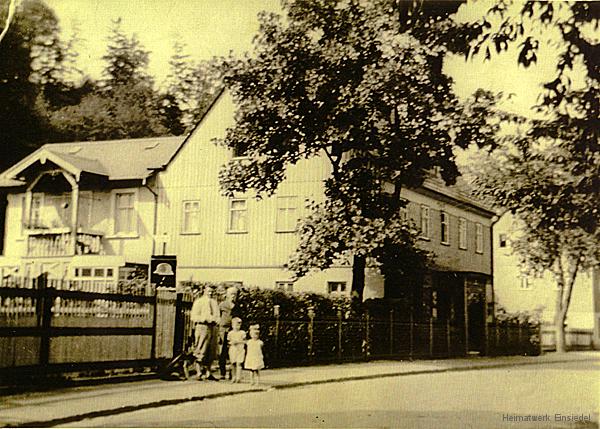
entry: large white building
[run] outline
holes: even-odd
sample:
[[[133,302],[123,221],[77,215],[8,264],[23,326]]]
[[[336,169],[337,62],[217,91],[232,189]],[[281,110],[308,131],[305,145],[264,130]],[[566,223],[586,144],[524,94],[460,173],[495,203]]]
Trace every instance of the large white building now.
[[[32,277],[44,272],[58,278],[102,280],[115,279],[133,267],[149,263],[152,255],[175,255],[177,259],[177,280],[228,282],[290,290],[350,294],[353,267],[340,265],[295,281],[283,267],[299,241],[295,231],[297,219],[305,214],[305,201],[322,199],[324,179],[331,173],[325,157],[301,161],[287,170],[286,177],[274,196],[258,201],[251,192],[224,198],[218,184],[218,172],[234,155],[231,150],[214,144],[213,139],[224,136],[226,128],[233,125],[235,106],[227,92],[219,96],[194,130],[186,137],[153,138],[115,141],[50,144],[44,146],[10,168],[0,176],[0,181],[8,200],[5,225],[4,254],[0,259],[1,274]],[[423,230],[420,245],[436,254],[434,270],[427,283],[434,301],[445,304],[442,313],[461,315],[470,313],[471,326],[478,325],[480,331],[493,299],[491,285],[491,228],[493,213],[457,190],[432,180],[417,189],[402,189],[402,197],[409,201],[405,213]],[[383,279],[376,271],[367,273],[364,298],[383,296]]]

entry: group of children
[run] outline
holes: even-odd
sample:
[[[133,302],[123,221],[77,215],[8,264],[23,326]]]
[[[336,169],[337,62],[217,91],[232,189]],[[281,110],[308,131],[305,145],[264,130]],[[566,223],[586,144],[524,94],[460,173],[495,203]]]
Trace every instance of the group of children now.
[[[250,338],[248,339],[245,331],[241,329],[242,321],[238,316],[232,319],[231,329],[227,335],[227,341],[232,374],[232,382],[237,383],[241,382],[242,370],[244,368],[251,371],[251,385],[258,385],[260,380],[260,375],[259,371],[264,368],[264,361],[262,349],[264,343],[259,338],[260,333],[258,324],[249,326],[249,332]]]

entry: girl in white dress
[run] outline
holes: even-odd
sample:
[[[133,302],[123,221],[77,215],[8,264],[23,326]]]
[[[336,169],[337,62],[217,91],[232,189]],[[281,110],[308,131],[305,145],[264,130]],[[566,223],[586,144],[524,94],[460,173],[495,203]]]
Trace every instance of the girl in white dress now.
[[[244,365],[246,370],[251,370],[251,385],[258,385],[260,380],[259,371],[264,368],[264,361],[262,349],[264,344],[262,340],[259,339],[259,324],[250,326],[250,338],[246,343],[247,347],[247,351]]]
[[[229,359],[233,368],[232,369],[233,374],[232,379],[232,383],[238,383],[241,381],[242,367],[245,356],[245,352],[246,332],[241,329],[242,320],[238,317],[232,318],[232,330],[227,334],[227,339],[229,346]]]

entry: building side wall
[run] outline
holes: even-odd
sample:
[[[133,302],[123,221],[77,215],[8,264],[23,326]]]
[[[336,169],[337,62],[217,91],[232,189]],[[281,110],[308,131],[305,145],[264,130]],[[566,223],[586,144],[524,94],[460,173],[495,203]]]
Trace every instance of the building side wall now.
[[[517,257],[512,251],[510,244],[510,236],[516,232],[512,224],[512,217],[504,215],[494,227],[494,287],[497,303],[510,312],[526,311],[531,312],[539,311],[543,321],[552,325],[554,319],[555,303],[557,293],[554,279],[549,272],[544,273],[541,277],[537,277],[523,273]],[[567,327],[573,329],[593,329],[594,325],[593,308],[593,274],[589,271],[579,273],[573,288],[572,296],[567,318]],[[505,247],[500,247],[500,234],[506,234],[508,241]],[[524,275],[527,279],[528,287],[521,281]]]
[[[444,202],[431,196],[409,189],[403,189],[401,195],[409,201],[407,208],[409,218],[419,227],[421,218],[421,206],[429,207],[430,230],[428,239],[420,239],[419,244],[423,249],[433,252],[436,256],[435,261],[440,268],[455,271],[475,272],[490,275],[492,270],[491,253],[491,219],[459,206],[458,202],[454,204]],[[442,244],[441,239],[441,227],[440,214],[444,210],[449,216],[449,244]],[[459,249],[459,217],[467,220],[467,242],[466,249]],[[481,253],[476,252],[476,223],[482,224],[483,242],[483,248]]]

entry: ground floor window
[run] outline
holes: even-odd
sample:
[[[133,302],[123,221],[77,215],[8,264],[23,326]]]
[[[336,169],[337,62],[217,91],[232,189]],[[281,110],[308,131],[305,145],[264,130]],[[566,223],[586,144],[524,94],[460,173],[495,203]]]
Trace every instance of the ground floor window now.
[[[345,294],[346,290],[346,282],[333,281],[327,283],[327,290],[329,294]]]
[[[293,292],[294,283],[290,281],[277,281],[275,287],[276,290],[279,290],[289,292]]]

